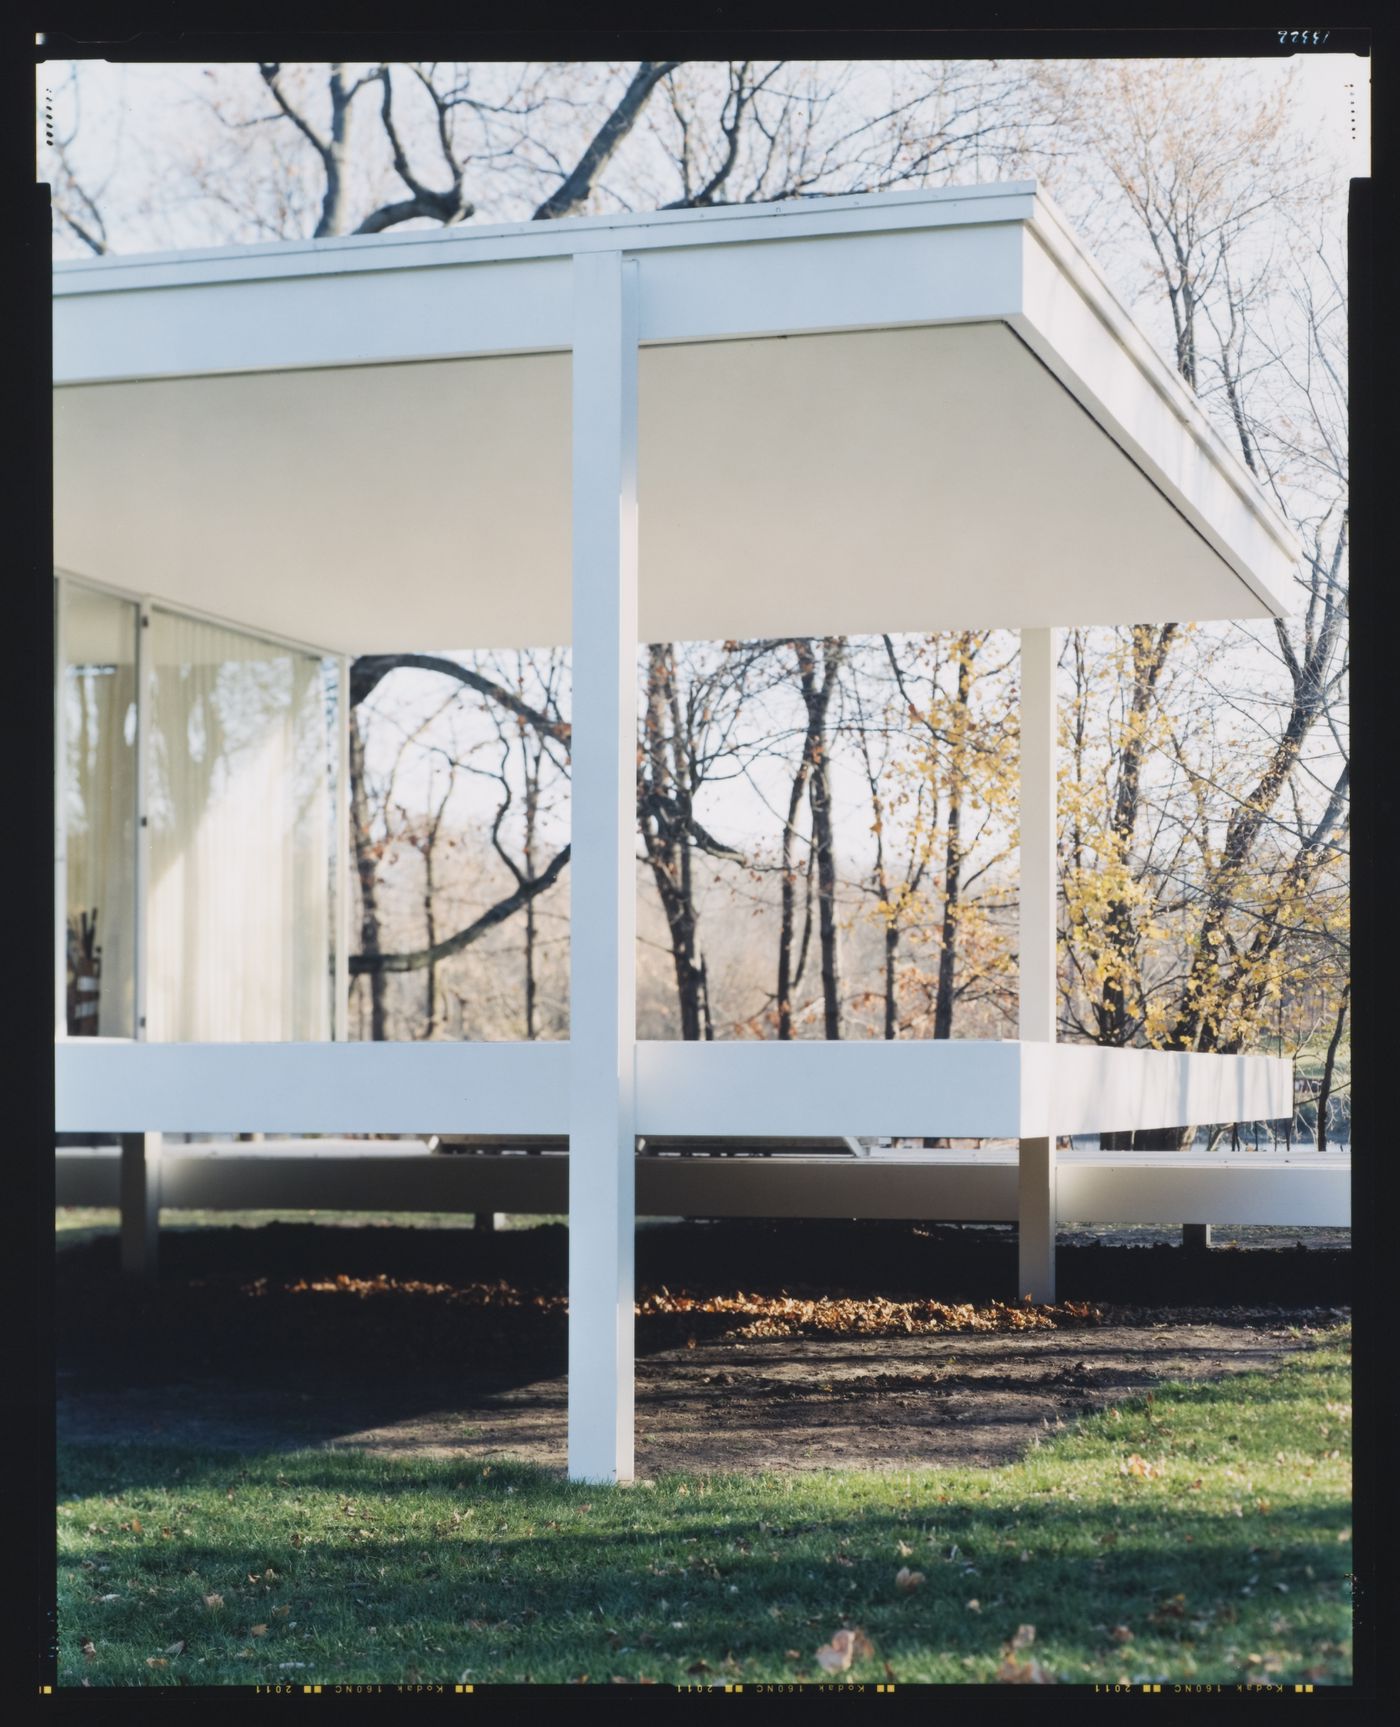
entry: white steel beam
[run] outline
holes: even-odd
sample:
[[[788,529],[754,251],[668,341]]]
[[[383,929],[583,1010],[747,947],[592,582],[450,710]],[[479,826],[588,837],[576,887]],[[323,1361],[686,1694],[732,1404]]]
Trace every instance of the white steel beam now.
[[[567,1132],[569,1051],[567,1044],[357,1043],[174,1044],[72,1037],[55,1045],[56,1127],[59,1132],[342,1133],[430,1133],[464,1131],[537,1134]]]
[[[637,266],[615,251],[578,255],[574,261],[572,407],[573,441],[573,649],[571,922],[568,1444],[569,1475],[582,1481],[624,1481],[633,1474],[635,1137],[635,785],[637,646]]]
[[[187,1147],[167,1142],[160,1153],[160,1204],[166,1209],[315,1209],[557,1214],[567,1205],[568,1160],[565,1156],[431,1155],[421,1146],[269,1140],[257,1148],[235,1142]],[[1009,1149],[966,1155],[943,1152],[860,1159],[836,1156],[642,1157],[637,1160],[637,1209],[639,1216],[877,1218],[1011,1223],[1017,1210],[1017,1158]],[[1058,1214],[1062,1223],[1179,1225],[1183,1217],[1207,1218],[1211,1224],[1350,1227],[1351,1160],[1343,1154],[1093,1155],[1061,1152],[1057,1161]],[[64,1148],[56,1157],[56,1203],[63,1206],[117,1206],[121,1199],[119,1151]]]
[[[1049,628],[1021,631],[1020,755],[1019,1026],[1022,1043],[1055,1043],[1057,1006],[1056,805],[1057,711],[1055,696],[1057,633]],[[1056,1179],[1053,1086],[1046,1132],[1021,1138],[1018,1183],[1018,1295],[1032,1294],[1039,1301],[1055,1300]]]
[[[1058,1045],[1053,1052],[1053,1122],[1046,1118],[1058,1134],[1080,1134],[1141,1128],[1201,1126],[1256,1120],[1276,1120],[1291,1117],[1293,1105],[1293,1068],[1290,1060],[1256,1055],[1227,1055],[1132,1049],[1112,1049],[1089,1045]]]
[[[636,1131],[642,1134],[786,1136],[791,1134],[1008,1138],[1284,1118],[1291,1109],[1291,1063],[1274,1058],[970,1040],[856,1043],[639,1043],[636,1047]],[[563,1043],[427,1044],[172,1044],[80,1037],[60,1040],[55,1050],[59,1131],[115,1131],[316,1133],[567,1132],[569,1047]]]
[[[966,1040],[871,1041],[867,1042],[640,1042],[637,1047],[637,1130],[644,1135],[818,1135],[1012,1137],[1019,1131],[1022,1054],[1016,1043]]]

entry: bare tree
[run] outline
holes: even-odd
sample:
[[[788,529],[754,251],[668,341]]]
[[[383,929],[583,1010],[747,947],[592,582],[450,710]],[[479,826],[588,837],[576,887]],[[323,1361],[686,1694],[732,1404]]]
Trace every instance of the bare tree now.
[[[837,864],[828,725],[846,651],[845,637],[824,637],[819,652],[810,639],[798,639],[793,642],[807,722],[803,756],[808,765],[808,793],[812,825],[812,846],[817,882],[817,900],[824,1034],[829,1041],[841,1038],[840,930],[837,914]]]
[[[707,657],[696,649],[687,654],[674,644],[653,644],[646,649],[645,694],[638,754],[637,808],[644,853],[666,919],[674,968],[682,1038],[689,1040],[714,1038],[706,963],[698,938],[696,854],[742,866],[747,861],[741,852],[717,839],[699,820],[695,807],[703,787],[729,755],[733,731],[740,717],[755,656],[736,647]]]

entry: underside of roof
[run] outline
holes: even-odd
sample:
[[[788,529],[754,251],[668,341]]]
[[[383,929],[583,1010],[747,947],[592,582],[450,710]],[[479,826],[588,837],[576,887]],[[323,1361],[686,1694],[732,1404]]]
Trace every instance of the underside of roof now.
[[[608,230],[621,245],[637,241],[645,306],[639,373],[640,636],[646,641],[1260,617],[1281,611],[1290,552],[1287,534],[1220,456],[1203,417],[1172,378],[1133,348],[1136,331],[1110,328],[1083,254],[1052,259],[1043,244],[1049,217],[958,226],[935,199],[940,225],[904,231],[912,276],[939,262],[965,270],[964,315],[931,291],[929,322],[890,318],[889,289],[872,280],[863,314],[861,258],[890,236],[832,229],[813,242],[641,248],[645,218]],[[56,327],[55,561],[68,572],[339,652],[469,649],[567,643],[571,630],[571,354],[556,346],[558,314],[543,310],[535,351],[494,352],[485,317],[471,335],[472,353],[363,363],[363,341],[338,364],[290,365],[297,332],[279,331],[278,366],[163,366],[146,307],[136,361],[63,366],[99,313],[113,331],[144,299],[170,315],[183,291],[180,270],[150,291],[113,272],[111,295],[80,277]],[[776,334],[768,311],[753,334],[696,330],[694,275],[735,270],[732,298],[754,300],[792,276],[792,330]],[[386,294],[383,275],[350,269],[315,281],[328,312]],[[389,273],[399,308],[412,307],[415,286],[440,299],[443,273],[380,241],[405,266]],[[846,269],[841,310],[803,303],[814,261]],[[232,285],[240,318],[273,317],[277,275]],[[474,284],[499,252],[478,245],[452,274]],[[561,281],[554,253],[534,261],[552,295]],[[189,270],[188,292],[209,294],[208,264]],[[308,330],[307,361],[324,351]]]

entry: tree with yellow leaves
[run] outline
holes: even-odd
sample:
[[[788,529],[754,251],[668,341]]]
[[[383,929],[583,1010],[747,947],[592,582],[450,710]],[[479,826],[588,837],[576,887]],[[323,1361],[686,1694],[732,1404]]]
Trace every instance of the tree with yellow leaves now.
[[[1345,727],[1347,541],[1343,290],[1338,241],[1307,214],[1323,172],[1278,95],[1252,102],[1220,70],[1183,63],[1166,75],[1138,64],[1047,69],[1083,150],[1106,170],[1116,211],[1148,242],[1149,280],[1166,305],[1178,369],[1235,444],[1243,463],[1290,519],[1304,546],[1298,613],[1266,635],[1236,629],[1192,631],[1173,621],[1139,626],[1103,643],[1098,632],[1072,632],[1065,649],[1069,684],[1064,787],[1065,1015],[1069,1028],[1106,1045],[1143,1042],[1167,1049],[1233,1052],[1263,1044],[1289,1053],[1302,1027],[1295,1001],[1307,985],[1328,995],[1318,1017],[1340,1031],[1346,1003],[1345,872],[1349,773]],[[1189,1143],[1195,1129],[1136,1138],[1139,1145]],[[1280,213],[1296,219],[1280,242]]]

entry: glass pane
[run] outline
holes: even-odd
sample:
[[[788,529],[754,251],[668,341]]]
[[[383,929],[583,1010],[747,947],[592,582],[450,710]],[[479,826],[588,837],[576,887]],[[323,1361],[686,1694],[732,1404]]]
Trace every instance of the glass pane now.
[[[139,613],[134,605],[65,581],[60,586],[64,773],[64,838],[66,861],[66,1022],[68,1034],[131,1037],[135,1035],[135,898],[137,763],[136,738],[136,638]]]
[[[330,924],[328,903],[330,826],[329,744],[321,659],[237,631],[156,611],[148,633],[152,667],[148,1037],[174,1041],[309,1041],[329,1037]]]

